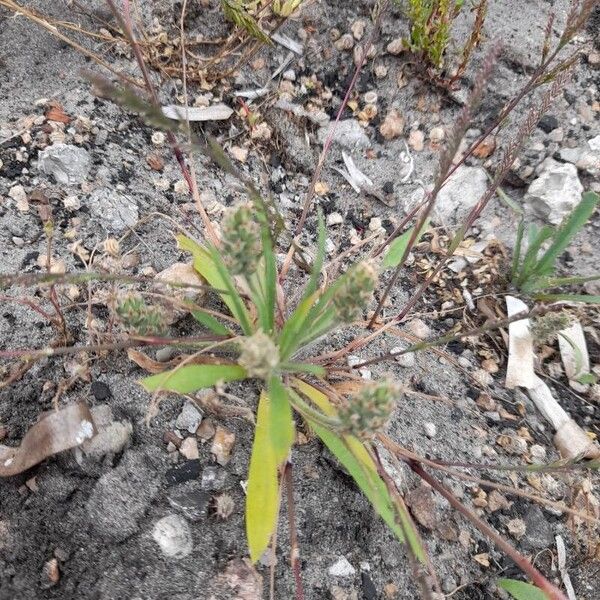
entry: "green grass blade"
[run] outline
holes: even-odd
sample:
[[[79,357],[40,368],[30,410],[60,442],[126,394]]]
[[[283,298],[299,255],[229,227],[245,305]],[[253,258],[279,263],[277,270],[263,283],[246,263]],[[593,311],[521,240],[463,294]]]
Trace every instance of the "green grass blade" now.
[[[247,375],[244,369],[237,365],[186,365],[169,371],[148,377],[141,381],[142,386],[149,392],[161,390],[176,392],[182,394],[188,394],[198,390],[211,387],[220,382],[227,382],[245,379]]]
[[[568,216],[563,221],[557,230],[553,237],[553,242],[537,263],[535,269],[535,274],[539,276],[548,274],[553,271],[555,262],[559,256],[563,253],[574,237],[585,225],[591,216],[600,201],[600,196],[593,192],[588,192],[583,194],[580,202]]]
[[[547,595],[539,588],[531,584],[522,581],[510,579],[502,579],[498,581],[498,587],[499,587],[505,590],[516,600],[548,600]]]
[[[398,266],[402,260],[415,227],[411,227],[401,235],[392,241],[384,258],[382,266],[384,269]],[[423,224],[419,233],[415,239],[414,244],[418,243],[423,234],[428,228],[430,220],[428,218]]]
[[[265,287],[264,291],[265,295],[265,309],[266,313],[265,318],[268,328],[265,333],[273,333],[274,325],[276,302],[277,270],[276,259],[273,249],[273,245],[270,233],[267,226],[262,227],[262,241],[264,261],[265,275],[264,279]]]
[[[232,331],[230,330],[222,324],[212,315],[202,311],[197,310],[195,311],[191,311],[193,318],[202,325],[206,327],[215,334],[228,336],[233,335]]]
[[[278,343],[280,351],[280,356],[282,360],[286,360],[296,349],[298,345],[299,332],[301,331],[305,320],[309,312],[317,298],[317,292],[301,302],[292,314],[286,321],[280,334]]]
[[[535,294],[533,298],[540,301],[555,302],[560,301],[584,303],[589,304],[600,304],[600,295],[571,294],[565,293],[563,294]]]
[[[579,285],[591,281],[600,280],[600,274],[589,276],[575,276],[551,278],[541,278],[538,280],[537,289],[548,289],[570,285]]]
[[[317,289],[318,282],[323,264],[325,256],[326,230],[323,215],[321,210],[319,207],[318,216],[318,228],[317,251],[311,272],[310,278],[303,295],[303,300],[313,295]]]
[[[326,369],[318,365],[303,363],[289,362],[291,363],[282,363],[280,366],[282,370],[287,372],[294,373],[306,373],[314,375],[318,377],[324,377],[326,374]]]
[[[531,225],[528,237],[529,241],[528,247],[526,251],[520,271],[518,282],[519,286],[524,285],[531,276],[537,264],[538,256],[542,244],[552,236],[555,230],[551,227],[546,225],[539,229],[534,225]]]
[[[266,549],[277,526],[277,520],[279,511],[278,466],[271,436],[271,405],[269,397],[263,392],[260,397],[257,414],[257,419],[249,469],[245,514],[247,539],[251,559],[253,563],[257,561]]]

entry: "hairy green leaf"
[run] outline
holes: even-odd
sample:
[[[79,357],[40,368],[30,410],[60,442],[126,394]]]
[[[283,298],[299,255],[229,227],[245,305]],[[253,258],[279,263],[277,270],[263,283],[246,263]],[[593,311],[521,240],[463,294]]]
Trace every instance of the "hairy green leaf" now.
[[[198,390],[214,386],[219,382],[227,382],[245,379],[247,375],[244,369],[238,365],[185,365],[172,370],[145,378],[141,382],[144,388],[150,392],[161,390],[176,392],[182,394],[188,394]]]
[[[384,258],[382,267],[385,268],[396,267],[401,261],[407,248],[409,242],[415,227],[411,227],[401,235],[392,241]],[[414,243],[417,244],[429,225],[429,218],[423,224],[419,233],[416,237]]]
[[[291,406],[287,396],[287,392],[280,378],[273,376],[269,382],[268,393],[271,404],[270,415],[270,425],[271,439],[277,464],[279,465],[286,460],[295,439],[295,430]]]
[[[499,587],[505,590],[516,600],[548,600],[548,596],[539,588],[531,584],[517,580],[509,579],[501,579],[498,583]]]
[[[278,474],[277,458],[272,439],[272,428],[271,405],[269,397],[263,392],[260,397],[257,415],[257,420],[249,470],[246,504],[246,531],[250,555],[252,562],[256,562],[266,549],[276,528],[279,509]]]

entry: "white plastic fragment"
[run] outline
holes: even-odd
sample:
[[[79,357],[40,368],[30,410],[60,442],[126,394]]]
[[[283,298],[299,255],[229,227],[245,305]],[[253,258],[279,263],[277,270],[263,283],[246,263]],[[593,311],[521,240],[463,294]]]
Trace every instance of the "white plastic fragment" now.
[[[588,350],[582,326],[578,321],[576,321],[567,328],[559,332],[558,338],[561,357],[565,370],[566,375],[571,383],[575,382],[582,376],[590,373],[590,366]]]
[[[574,589],[571,582],[570,577],[566,569],[566,550],[563,538],[558,534],[555,539],[556,541],[558,564],[558,568],[569,600],[577,600]]]
[[[529,319],[522,319],[509,324],[509,349],[505,388],[512,389],[519,386],[530,389],[537,385],[536,377],[534,371],[534,363],[533,340],[529,327],[530,323]],[[511,296],[506,296],[507,313],[509,318],[528,309],[527,305],[519,299]]]
[[[184,121],[187,119],[192,122],[226,120],[234,113],[233,109],[223,103],[206,107],[188,107],[176,105],[168,105],[162,107],[162,112],[165,117],[175,120]]]

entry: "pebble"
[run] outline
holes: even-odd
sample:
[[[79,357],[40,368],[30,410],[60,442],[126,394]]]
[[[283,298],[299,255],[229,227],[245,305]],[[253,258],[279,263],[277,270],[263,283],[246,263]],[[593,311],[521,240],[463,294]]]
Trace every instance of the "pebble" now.
[[[289,69],[285,71],[284,71],[282,75],[283,79],[287,80],[288,81],[295,81],[296,79],[296,74],[294,70],[293,69]]]
[[[394,357],[397,363],[401,366],[405,368],[410,368],[415,366],[416,362],[415,353],[411,352],[411,353],[402,354]],[[398,346],[391,349],[390,352],[394,354],[401,352],[405,348]]]
[[[423,424],[423,428],[426,436],[430,438],[434,438],[437,434],[437,429],[436,425],[432,422],[424,422]]]
[[[524,522],[526,527],[526,531],[521,543],[525,550],[542,550],[551,546],[554,542],[554,537],[552,527],[539,507],[534,505],[529,508],[524,518]]]
[[[201,471],[201,465],[200,460],[188,460],[167,470],[165,474],[167,485],[172,485],[199,478]]]
[[[172,514],[164,517],[155,524],[152,535],[159,546],[164,555],[170,558],[180,559],[190,555],[193,549],[192,535],[190,527],[184,519],[178,515]]]
[[[138,207],[132,199],[109,188],[100,188],[93,191],[85,202],[89,209],[91,214],[96,218],[109,233],[118,234],[124,230],[134,226],[137,222],[139,218]]]
[[[546,461],[546,449],[540,445],[536,444],[531,446],[530,450],[530,454],[532,461],[536,464],[544,464]]]
[[[548,134],[559,126],[559,120],[553,115],[547,114],[542,117],[538,123],[538,127],[543,131]]]
[[[584,188],[579,180],[576,166],[568,163],[562,164],[548,157],[542,164],[538,178],[530,184],[525,197],[525,201],[535,215],[555,225],[559,225],[565,215],[569,213],[579,203]]]
[[[189,520],[196,522],[201,520],[207,516],[211,498],[209,493],[199,488],[197,482],[189,482],[171,489],[167,494],[167,499],[172,508],[181,512]]]
[[[86,455],[98,460],[108,455],[115,455],[120,454],[127,445],[130,439],[133,429],[132,424],[128,421],[116,421],[113,416],[111,407],[107,404],[101,404],[92,408],[91,412],[96,429],[96,435],[82,444],[81,448]]]
[[[83,148],[68,144],[59,143],[55,143],[40,152],[38,156],[38,169],[48,175],[52,175],[58,184],[69,185],[76,185],[84,182],[88,175],[91,165],[91,158],[88,152]]]
[[[190,460],[194,460],[199,459],[199,454],[198,443],[195,437],[186,437],[182,442],[180,446],[179,451],[186,459]]]
[[[335,128],[331,142],[343,147],[352,150],[356,148],[366,148],[370,146],[370,142],[368,137],[364,130],[358,121],[354,119],[347,119],[339,122]],[[327,139],[334,127],[334,123],[322,128],[318,131],[318,136],[320,143],[324,143]]]
[[[201,480],[201,485],[202,489],[210,491],[219,491],[224,487],[227,477],[227,472],[219,467],[210,465],[212,466],[206,466],[202,473]]]
[[[157,131],[152,134],[151,138],[152,144],[158,147],[160,147],[164,145],[166,140],[166,136],[163,132]]]
[[[335,563],[329,567],[328,572],[330,576],[335,577],[350,577],[356,575],[356,570],[345,557],[341,556]]]
[[[217,426],[211,448],[211,452],[215,457],[217,463],[223,466],[227,464],[231,457],[231,453],[235,440],[235,434],[232,432],[221,426]]]
[[[425,339],[431,336],[431,330],[429,326],[422,320],[417,318],[410,321],[407,326],[407,330],[416,337],[420,339]]]
[[[175,425],[178,429],[187,431],[192,434],[195,434],[202,420],[203,416],[199,409],[191,402],[186,402],[176,420]]]
[[[339,225],[343,223],[343,217],[340,213],[336,212],[335,212],[328,214],[326,221],[328,226],[332,226]]]

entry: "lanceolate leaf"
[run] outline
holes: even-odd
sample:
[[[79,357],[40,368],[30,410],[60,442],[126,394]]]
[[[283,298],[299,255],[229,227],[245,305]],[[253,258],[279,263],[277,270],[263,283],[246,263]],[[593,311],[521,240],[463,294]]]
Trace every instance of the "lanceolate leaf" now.
[[[401,261],[414,230],[413,226],[400,236],[392,241],[383,261],[383,268],[396,267]],[[429,224],[429,218],[423,224],[419,233],[415,239],[415,244],[417,243],[425,231],[426,231]]]
[[[141,383],[147,391],[152,392],[159,390],[171,391],[183,394],[191,393],[195,391],[213,386],[220,381],[227,382],[245,379],[247,375],[244,369],[238,365],[187,365],[143,379]]]
[[[189,252],[193,255],[193,262],[195,270],[206,279],[211,286],[223,292],[219,294],[223,301],[228,307],[233,315],[239,322],[242,328],[247,335],[251,333],[250,318],[241,298],[236,290],[232,281],[220,259],[216,250],[213,252],[185,236],[179,235],[177,239],[180,248]]]
[[[271,403],[269,397],[263,392],[260,396],[254,440],[250,462],[246,504],[246,531],[250,555],[252,562],[256,562],[267,548],[272,535],[276,528],[279,509],[278,476],[278,468],[276,452],[273,443],[271,425]]]
[[[269,398],[271,403],[270,418],[270,424],[271,440],[275,454],[277,466],[286,460],[294,441],[295,433],[294,425],[291,406],[287,396],[287,392],[281,380],[274,375],[269,382]]]
[[[345,467],[376,510],[400,541],[408,541],[414,554],[419,560],[424,561],[426,556],[425,551],[421,545],[414,529],[414,525],[410,516],[405,509],[394,503],[384,482],[379,475],[375,464],[369,453],[362,443],[353,436],[343,434],[339,435],[311,421],[311,427],[329,449]],[[336,411],[325,395],[309,384],[296,380],[294,384],[296,388],[308,397],[326,416],[335,416]]]
[[[509,579],[501,579],[498,583],[499,587],[507,591],[516,600],[548,600],[547,595],[537,587],[531,584],[517,580]]]
[[[211,331],[219,335],[232,335],[232,332],[228,328],[223,325],[212,315],[202,311],[193,311],[191,313],[195,320],[206,327]]]

